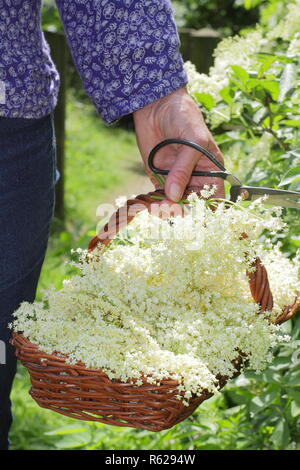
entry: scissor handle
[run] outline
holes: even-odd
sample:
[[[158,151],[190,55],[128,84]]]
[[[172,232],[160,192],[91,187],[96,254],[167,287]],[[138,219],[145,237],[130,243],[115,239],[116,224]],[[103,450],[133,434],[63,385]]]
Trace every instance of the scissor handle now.
[[[177,144],[182,144],[193,148],[197,150],[203,154],[219,168],[222,172],[212,171],[193,171],[191,176],[211,176],[220,177],[226,179],[228,175],[224,166],[219,161],[216,157],[207,150],[201,146],[191,141],[183,139],[176,138],[172,138],[163,141],[156,145],[151,151],[148,158],[148,165],[151,171],[156,174],[167,175],[169,172],[169,170],[162,169],[158,169],[154,164],[154,158],[157,152],[162,148],[167,145],[176,143]]]

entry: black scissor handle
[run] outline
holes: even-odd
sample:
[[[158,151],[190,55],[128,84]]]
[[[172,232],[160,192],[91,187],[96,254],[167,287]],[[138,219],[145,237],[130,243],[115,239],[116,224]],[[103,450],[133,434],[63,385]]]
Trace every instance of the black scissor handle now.
[[[197,150],[203,154],[219,168],[222,172],[214,171],[193,171],[191,176],[211,176],[220,177],[224,179],[228,176],[226,169],[219,161],[216,157],[207,150],[201,146],[191,141],[183,139],[176,138],[172,138],[163,141],[156,145],[151,151],[148,158],[148,165],[151,171],[156,174],[167,175],[169,172],[169,170],[159,169],[154,165],[154,158],[157,152],[162,148],[167,145],[176,143],[177,144],[182,144],[193,148]]]

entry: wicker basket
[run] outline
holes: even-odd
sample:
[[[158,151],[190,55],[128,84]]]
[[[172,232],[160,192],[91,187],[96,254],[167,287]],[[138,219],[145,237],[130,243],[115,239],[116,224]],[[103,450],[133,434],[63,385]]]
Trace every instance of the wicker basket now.
[[[107,375],[100,370],[87,369],[82,362],[72,366],[66,362],[64,356],[58,353],[46,354],[20,334],[14,333],[11,342],[15,347],[17,356],[30,373],[32,386],[30,393],[33,398],[40,406],[74,418],[90,421],[99,421],[106,424],[139,428],[155,431],[160,431],[171,427],[188,417],[205,400],[211,397],[211,394],[204,390],[202,396],[192,398],[188,407],[175,397],[178,395],[177,382],[169,379],[163,380],[160,386],[150,384],[143,377],[143,385],[138,386],[134,383],[124,383],[118,380],[110,380]],[[159,190],[145,195],[141,195],[127,202],[126,206],[118,210],[97,236],[90,242],[89,249],[93,250],[100,243],[107,245],[119,230],[134,218],[134,214],[145,209],[149,210],[153,200],[152,195],[163,194]],[[272,309],[273,301],[266,270],[258,258],[255,263],[256,271],[248,274],[250,287],[253,299],[261,306],[261,312]],[[278,324],[288,320],[295,315],[300,305],[300,299],[297,299],[293,306],[287,307],[276,320]],[[234,362],[237,376],[244,359],[242,353]],[[220,389],[226,384],[228,377],[217,377]]]

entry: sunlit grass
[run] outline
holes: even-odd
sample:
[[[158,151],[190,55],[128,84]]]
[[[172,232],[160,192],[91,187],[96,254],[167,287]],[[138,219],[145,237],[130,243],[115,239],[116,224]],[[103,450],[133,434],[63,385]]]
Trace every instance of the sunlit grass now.
[[[98,205],[111,200],[111,192],[123,194],[131,181],[134,185],[135,174],[131,168],[142,169],[142,164],[134,133],[116,127],[106,126],[97,114],[92,105],[85,103],[83,104],[71,98],[68,103],[67,114],[66,166],[66,198],[68,218],[94,225],[96,220],[95,213]]]

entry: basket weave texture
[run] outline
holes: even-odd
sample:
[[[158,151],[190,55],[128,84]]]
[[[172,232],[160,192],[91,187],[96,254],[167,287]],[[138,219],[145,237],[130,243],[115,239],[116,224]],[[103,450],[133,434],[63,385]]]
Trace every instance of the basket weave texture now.
[[[30,392],[31,396],[40,406],[73,418],[90,421],[98,421],[106,424],[139,428],[154,431],[160,431],[171,427],[187,418],[205,400],[213,395],[205,390],[202,395],[191,399],[188,406],[183,405],[182,401],[177,399],[178,392],[176,380],[164,379],[159,386],[148,383],[145,377],[141,378],[144,384],[137,386],[134,381],[126,383],[116,380],[112,380],[101,370],[88,369],[81,363],[73,365],[67,363],[64,356],[58,353],[48,354],[42,351],[21,334],[14,333],[11,342],[15,347],[17,356],[29,372],[32,386]],[[126,206],[118,210],[95,238],[90,242],[89,251],[93,250],[100,244],[107,246],[119,230],[132,220],[135,214],[145,209],[149,210],[154,201],[152,196],[162,195],[162,191],[158,190],[146,195],[139,195],[134,199],[127,201]],[[266,270],[258,258],[255,262],[255,271],[248,274],[250,288],[254,301],[261,306],[260,312],[273,309],[273,301]],[[282,313],[274,322],[278,324],[285,322],[296,314],[300,306],[299,297],[292,306],[286,307]],[[234,362],[237,376],[245,359],[242,353]],[[228,377],[218,376],[218,384],[221,389],[226,384]],[[136,210],[132,211],[133,205]]]

